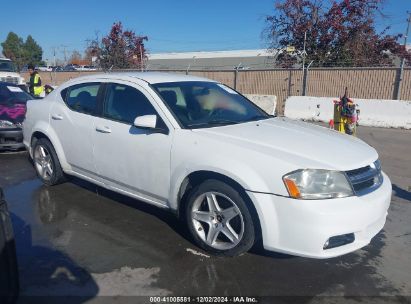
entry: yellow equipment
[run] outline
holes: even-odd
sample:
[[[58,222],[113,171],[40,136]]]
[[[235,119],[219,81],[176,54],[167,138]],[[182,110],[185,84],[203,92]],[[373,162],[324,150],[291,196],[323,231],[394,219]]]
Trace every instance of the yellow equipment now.
[[[356,132],[358,121],[359,111],[353,101],[347,97],[347,88],[346,88],[344,96],[339,99],[341,100],[334,100],[334,115],[333,119],[334,129],[342,133],[356,136]]]

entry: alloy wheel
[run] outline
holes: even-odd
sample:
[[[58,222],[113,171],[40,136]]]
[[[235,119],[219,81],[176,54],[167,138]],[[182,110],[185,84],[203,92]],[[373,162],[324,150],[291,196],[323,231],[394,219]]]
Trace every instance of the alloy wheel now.
[[[51,155],[45,146],[41,145],[37,145],[34,152],[34,161],[36,169],[40,177],[45,180],[49,180],[52,178],[53,174],[53,164],[52,160]]]
[[[240,210],[233,200],[221,193],[212,191],[204,193],[198,196],[193,203],[191,211],[191,216],[195,232],[208,246],[220,250],[227,250],[233,248],[241,242],[244,232],[244,220]]]

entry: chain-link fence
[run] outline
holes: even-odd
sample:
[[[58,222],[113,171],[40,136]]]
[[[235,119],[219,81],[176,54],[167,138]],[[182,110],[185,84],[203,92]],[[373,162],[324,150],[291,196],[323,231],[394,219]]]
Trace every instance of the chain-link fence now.
[[[404,69],[403,76],[400,80],[400,68],[379,68],[373,67],[371,68],[313,68],[305,71],[306,75],[306,82],[305,95],[321,97],[337,97],[343,95],[345,87],[348,87],[349,96],[355,98],[386,99],[396,99],[398,91],[400,100],[411,100],[411,68]],[[172,72],[183,73],[213,79],[232,87],[242,93],[247,94],[277,95],[277,113],[283,113],[285,101],[288,96],[294,96],[303,95],[304,72],[300,69],[265,69],[263,70],[169,70],[165,72]],[[58,85],[67,80],[83,75],[101,72],[86,72],[74,71],[72,72],[40,72],[43,82]]]

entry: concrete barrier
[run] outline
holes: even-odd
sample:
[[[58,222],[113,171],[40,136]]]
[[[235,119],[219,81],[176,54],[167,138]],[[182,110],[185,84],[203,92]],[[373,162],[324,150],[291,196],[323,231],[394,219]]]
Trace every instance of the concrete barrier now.
[[[248,94],[244,94],[246,97],[269,114],[274,115],[275,113],[276,105],[277,103],[277,99],[275,95],[264,95]]]
[[[352,98],[360,110],[359,124],[364,126],[385,127],[411,129],[411,101],[386,100],[376,99],[362,99]],[[333,118],[333,100],[337,100],[337,97],[320,97],[298,96],[291,96],[286,100],[285,109],[285,116],[290,118],[297,119],[317,121],[328,122]]]

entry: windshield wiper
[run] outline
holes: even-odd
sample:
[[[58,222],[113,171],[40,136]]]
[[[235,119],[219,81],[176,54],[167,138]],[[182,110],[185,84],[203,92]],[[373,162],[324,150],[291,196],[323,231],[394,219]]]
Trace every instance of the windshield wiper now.
[[[213,120],[205,122],[188,124],[187,127],[193,128],[199,128],[209,126],[215,126],[222,125],[220,126],[234,124],[240,123],[239,121],[227,120],[222,119],[220,120]]]
[[[271,117],[269,116],[260,115],[257,115],[253,116],[247,119],[248,120],[241,121],[243,122],[254,121],[264,119],[268,119]]]

